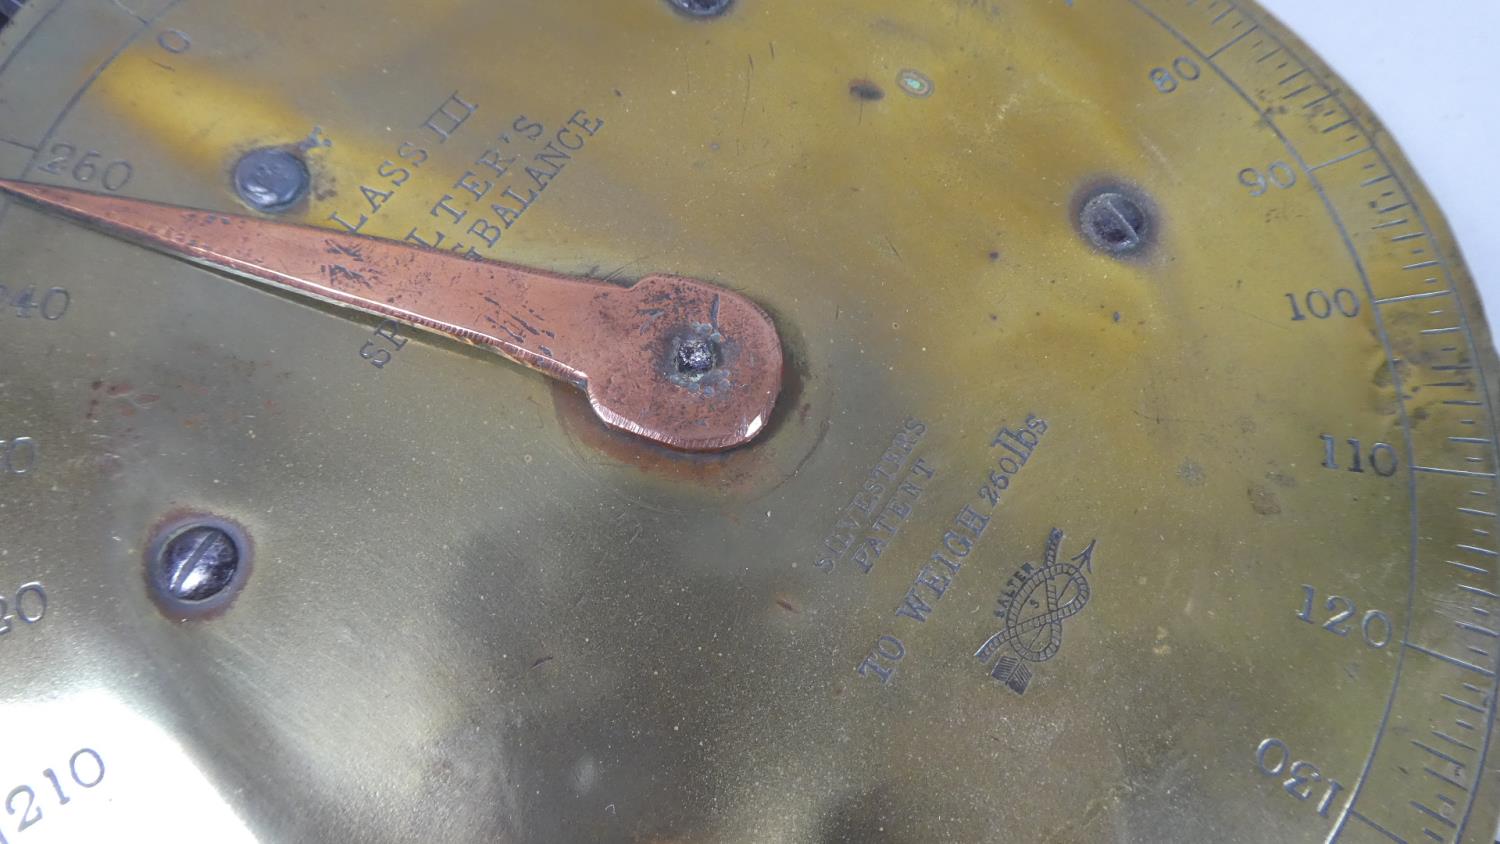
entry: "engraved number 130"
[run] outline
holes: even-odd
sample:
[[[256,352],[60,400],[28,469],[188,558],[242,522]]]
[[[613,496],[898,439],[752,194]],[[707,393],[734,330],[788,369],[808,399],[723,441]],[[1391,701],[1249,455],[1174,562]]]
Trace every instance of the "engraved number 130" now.
[[[1345,788],[1338,781],[1324,778],[1316,766],[1309,762],[1292,759],[1289,748],[1282,740],[1275,738],[1266,738],[1258,745],[1255,756],[1256,768],[1267,777],[1279,777],[1286,775],[1282,785],[1286,792],[1301,801],[1308,801],[1316,792],[1321,791],[1316,807],[1317,814],[1326,818],[1336,797]],[[1321,783],[1323,788],[1316,787]]]

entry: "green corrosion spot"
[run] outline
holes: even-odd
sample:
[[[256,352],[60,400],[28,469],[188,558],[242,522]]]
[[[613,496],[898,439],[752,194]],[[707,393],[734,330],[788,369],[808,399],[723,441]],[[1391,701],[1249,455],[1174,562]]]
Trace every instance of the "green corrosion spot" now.
[[[901,90],[910,95],[917,97],[928,97],[933,91],[933,84],[930,78],[918,71],[911,69],[904,69],[898,74],[897,81]]]

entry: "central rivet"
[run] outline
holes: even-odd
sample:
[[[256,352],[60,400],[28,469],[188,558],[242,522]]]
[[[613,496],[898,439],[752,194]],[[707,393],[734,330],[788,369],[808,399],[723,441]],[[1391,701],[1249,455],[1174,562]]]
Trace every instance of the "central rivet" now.
[[[706,337],[694,337],[682,341],[676,352],[675,361],[678,372],[684,374],[699,374],[707,372],[717,366],[718,351],[714,342]]]

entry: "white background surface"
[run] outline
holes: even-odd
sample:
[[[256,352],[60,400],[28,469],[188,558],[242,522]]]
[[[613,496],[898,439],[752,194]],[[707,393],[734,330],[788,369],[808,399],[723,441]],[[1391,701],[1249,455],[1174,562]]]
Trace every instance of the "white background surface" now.
[[[1483,298],[1492,330],[1500,327],[1500,0],[1259,0],[1326,60],[1374,109],[1415,166],[1452,226]]]

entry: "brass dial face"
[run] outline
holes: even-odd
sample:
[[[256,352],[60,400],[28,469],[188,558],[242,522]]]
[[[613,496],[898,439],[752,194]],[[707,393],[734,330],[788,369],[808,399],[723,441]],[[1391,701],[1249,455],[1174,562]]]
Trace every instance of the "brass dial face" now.
[[[1500,640],[1493,350],[1471,282],[1440,214],[1375,118],[1297,40],[1251,3],[1156,0],[1030,3],[846,0],[212,3],[199,0],[32,0],[0,35],[0,177],[384,238],[621,285],[658,271],[725,287],[766,310],[786,362],[775,410],[751,444],[720,454],[681,454],[604,426],[579,391],[456,342],[247,284],[14,201],[0,207],[0,711],[0,834],[8,842],[136,837],[164,840],[849,841],[1482,841],[1500,813],[1491,740]]]

